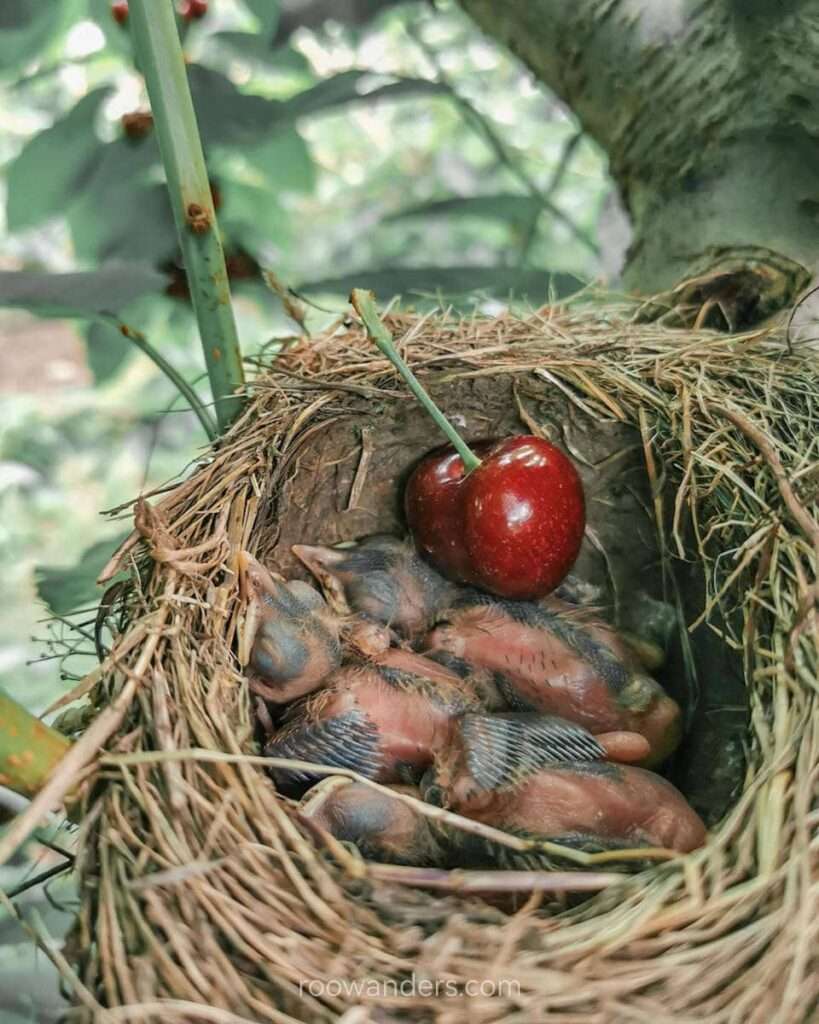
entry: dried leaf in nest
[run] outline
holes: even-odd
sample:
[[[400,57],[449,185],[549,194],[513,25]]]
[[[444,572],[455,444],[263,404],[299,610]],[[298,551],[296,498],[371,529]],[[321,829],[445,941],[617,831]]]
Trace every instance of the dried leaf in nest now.
[[[148,543],[151,556],[155,562],[164,564],[180,574],[201,576],[220,567],[224,561],[228,550],[226,532],[228,510],[223,511],[211,537],[196,545],[185,547],[178,546],[161,511],[152,507],[144,498],[139,498],[135,504],[134,524],[136,529]],[[198,556],[210,555],[204,560]]]

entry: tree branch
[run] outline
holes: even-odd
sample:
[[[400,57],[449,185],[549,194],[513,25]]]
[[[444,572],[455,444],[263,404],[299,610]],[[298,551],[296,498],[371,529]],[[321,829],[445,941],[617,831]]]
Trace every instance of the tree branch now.
[[[24,796],[33,796],[42,786],[71,745],[65,737],[38,719],[10,697],[0,689],[0,784]]]

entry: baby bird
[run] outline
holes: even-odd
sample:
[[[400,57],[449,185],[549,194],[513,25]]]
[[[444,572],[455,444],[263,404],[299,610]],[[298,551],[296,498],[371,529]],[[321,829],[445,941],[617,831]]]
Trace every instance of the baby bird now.
[[[331,776],[310,789],[300,802],[299,809],[302,815],[340,840],[354,843],[365,858],[391,863],[420,866],[442,866],[443,855],[438,834],[431,820],[414,807],[391,795],[342,777]],[[421,794],[416,787],[395,787],[400,792],[417,797]]]
[[[541,754],[535,741],[540,728],[531,720],[525,721],[515,730],[509,730],[500,743],[492,737],[483,715],[467,715],[448,746],[436,755],[434,772],[427,773],[423,785],[424,795],[463,815],[506,830],[592,848],[660,846],[685,852],[698,848],[705,839],[705,826],[678,790],[665,779],[645,769],[586,758],[582,760],[550,760]]]
[[[648,752],[648,741],[637,733],[613,732],[594,736],[583,727],[556,716],[535,713],[517,712],[488,715],[474,712],[464,714],[453,731],[449,746],[436,754],[433,772],[424,779],[427,795],[432,796],[432,779],[438,794],[437,803],[444,794],[449,802],[464,803],[482,791],[509,790],[542,768],[564,763],[572,764],[606,759],[626,762],[640,760]]]
[[[390,535],[372,535],[349,547],[328,547],[293,545],[293,552],[317,578],[332,601],[342,607],[346,606],[353,612],[389,626],[405,638],[412,639],[428,630],[458,590],[420,558],[409,540],[403,541]]]
[[[655,765],[666,759],[676,747],[681,736],[680,708],[647,673],[631,648],[609,627],[554,598],[541,605],[519,601],[506,601],[471,590],[457,598],[445,614],[446,623],[437,627],[428,638],[426,654],[436,659],[443,652],[468,664],[471,668],[489,670],[509,709],[556,714],[577,723],[596,734],[616,731],[637,732],[648,740],[649,750],[642,764]]]
[[[309,585],[301,581],[287,582],[273,574],[246,552],[240,552],[239,559],[240,594],[246,605],[244,625],[239,642],[239,661],[246,666],[249,686],[254,692],[270,702],[282,704],[312,692],[341,664],[338,619],[330,612],[321,596]]]
[[[462,716],[453,730],[448,747],[436,753],[433,771],[438,790],[450,801],[462,798],[458,786],[476,786],[481,789],[510,788],[518,780],[543,766],[557,763],[604,759],[606,752],[602,745],[584,728],[555,716],[520,713],[497,714],[491,715],[469,712]],[[424,782],[427,798],[434,797],[429,774]]]
[[[381,783],[415,782],[431,764],[434,754],[448,745],[455,720],[466,711],[482,709],[481,699],[475,689],[445,667],[408,651],[389,649],[375,659],[355,661],[336,670],[326,682],[325,688],[287,709],[280,728],[267,742],[264,753],[271,757],[296,759],[326,766],[350,769]],[[315,780],[318,776],[306,770],[271,768],[271,772],[280,787],[293,788]]]
[[[508,791],[484,791],[453,805],[453,809],[471,818],[514,832],[538,835],[577,847],[609,849],[659,846],[685,853],[700,847],[707,837],[704,824],[679,791],[664,778],[639,767],[618,765],[607,762],[582,762],[574,764],[562,764],[539,770]]]

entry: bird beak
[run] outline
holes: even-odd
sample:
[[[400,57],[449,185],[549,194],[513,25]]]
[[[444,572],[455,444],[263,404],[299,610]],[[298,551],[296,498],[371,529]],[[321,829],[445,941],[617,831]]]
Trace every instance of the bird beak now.
[[[338,615],[347,615],[351,614],[341,582],[334,573],[334,569],[346,560],[347,556],[345,552],[326,547],[303,545],[293,545],[291,549],[293,553],[313,575],[319,583],[326,597],[329,607]]]
[[[242,550],[237,553],[237,569],[240,598],[245,605],[244,622],[237,631],[238,637],[238,657],[242,667],[246,666],[249,662],[254,642],[264,614],[263,596],[267,594],[274,602],[280,598],[282,588],[287,584],[282,576],[269,570],[248,552]]]
[[[255,560],[245,550],[240,550],[237,555],[237,568],[240,597],[242,601],[247,602],[249,598],[249,582],[248,573],[250,565]]]
[[[239,551],[237,559],[240,598],[245,605],[244,617],[237,630],[237,652],[240,665],[244,667],[249,663],[253,645],[259,627],[261,616],[260,605],[256,583],[254,579],[252,570],[258,567],[258,562],[245,551]]]

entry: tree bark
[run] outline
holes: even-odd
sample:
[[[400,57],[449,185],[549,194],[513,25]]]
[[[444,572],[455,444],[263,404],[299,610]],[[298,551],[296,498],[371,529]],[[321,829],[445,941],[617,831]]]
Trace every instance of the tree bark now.
[[[819,251],[819,0],[504,0],[460,0],[463,7],[483,29],[508,45],[534,72],[572,108],[584,126],[608,154],[612,174],[631,217],[634,235],[624,275],[626,285],[645,294],[660,291],[702,270],[709,256],[770,250],[813,271]]]

